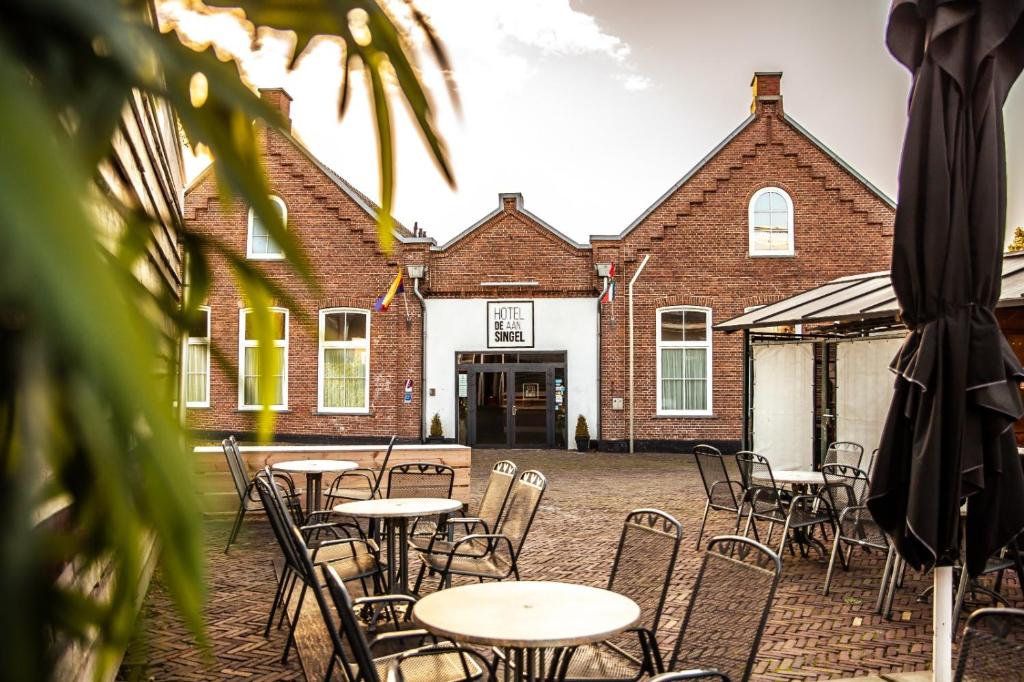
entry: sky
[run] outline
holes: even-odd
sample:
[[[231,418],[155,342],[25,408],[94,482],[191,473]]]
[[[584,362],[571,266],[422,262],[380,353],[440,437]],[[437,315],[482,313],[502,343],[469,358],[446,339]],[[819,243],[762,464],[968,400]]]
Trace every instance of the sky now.
[[[424,80],[433,93],[438,127],[448,146],[457,184],[453,191],[441,177],[403,106],[396,107],[397,162],[395,216],[408,227],[416,223],[442,244],[497,207],[499,192],[521,192],[526,208],[572,238],[584,242],[592,234],[618,234],[747,117],[751,100],[750,81],[754,71],[781,71],[785,111],[894,200],[910,75],[883,46],[889,0],[729,0],[416,0],[449,50],[462,111],[455,112],[435,63],[420,59]],[[292,97],[293,132],[324,162],[372,198],[379,197],[376,141],[363,78],[353,79],[353,99],[343,120],[337,120],[340,47],[322,41],[288,73],[285,62],[292,46],[284,34],[266,34],[255,52],[245,29],[231,15],[197,16],[187,10],[185,0],[165,0],[161,11],[196,41],[212,41],[225,53],[237,57],[249,82],[257,87],[284,87]],[[1007,139],[1009,226],[1024,225],[1024,86],[1018,81],[1004,109]],[[205,161],[188,158],[187,173],[196,175]]]

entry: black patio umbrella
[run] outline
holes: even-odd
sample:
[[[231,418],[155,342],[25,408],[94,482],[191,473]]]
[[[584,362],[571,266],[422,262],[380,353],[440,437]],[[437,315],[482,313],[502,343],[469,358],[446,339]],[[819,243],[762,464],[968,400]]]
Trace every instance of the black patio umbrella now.
[[[900,168],[891,275],[903,319],[910,331],[891,368],[897,374],[895,391],[881,439],[868,505],[875,519],[892,538],[902,558],[918,569],[950,565],[960,555],[960,504],[967,499],[966,556],[969,573],[979,574],[988,557],[1024,529],[1024,478],[1011,425],[1024,414],[1018,383],[1024,372],[996,322],[994,310],[999,297],[1006,214],[1006,193],[1003,103],[1024,65],[1024,0],[893,0],[885,39],[892,54],[914,74]]]

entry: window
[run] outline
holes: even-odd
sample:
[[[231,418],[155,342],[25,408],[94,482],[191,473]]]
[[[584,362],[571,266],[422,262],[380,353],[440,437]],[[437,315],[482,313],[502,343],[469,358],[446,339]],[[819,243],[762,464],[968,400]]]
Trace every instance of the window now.
[[[711,415],[711,310],[704,308],[679,307],[659,310],[657,322],[657,398],[658,414],[675,415]]]
[[[369,407],[369,314],[366,310],[330,309],[320,311],[319,323],[318,410],[325,412],[352,413],[366,413]]]
[[[252,310],[241,310],[240,315],[239,386],[239,409],[259,409],[261,405],[260,387],[264,378],[261,373],[258,344]],[[273,308],[270,310],[272,334],[271,359],[271,371],[267,380],[272,382],[271,397],[271,408],[277,410],[287,409],[288,310]]]
[[[272,238],[268,229],[250,207],[248,216],[247,257],[251,259],[269,260],[284,259],[284,253]],[[287,209],[283,201],[278,196],[269,196],[271,202],[277,210],[283,224],[287,225]]]
[[[185,364],[185,396],[186,406],[192,408],[210,407],[209,394],[210,356],[210,307],[200,307],[195,323],[188,330]]]
[[[775,187],[768,187],[760,190],[752,196],[749,207],[749,253],[754,256],[790,256],[794,255],[793,207],[791,197],[784,191]]]

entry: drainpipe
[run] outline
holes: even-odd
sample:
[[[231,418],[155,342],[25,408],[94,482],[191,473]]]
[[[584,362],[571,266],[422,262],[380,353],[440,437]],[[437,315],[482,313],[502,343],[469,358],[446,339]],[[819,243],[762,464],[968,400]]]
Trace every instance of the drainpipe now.
[[[596,328],[597,352],[597,360],[596,385],[598,404],[598,408],[595,419],[595,438],[599,444],[601,431],[602,396],[601,391],[602,378],[601,367],[602,350],[601,341],[602,315],[602,304],[601,302],[609,287],[609,277],[603,277],[603,287],[597,299],[597,323]],[[567,430],[568,428],[568,413],[567,415]]]
[[[634,285],[650,259],[650,254],[645,254],[643,260],[631,279],[628,286],[628,321],[629,331],[628,335],[629,343],[629,452],[634,454],[634,394],[635,390],[634,383],[634,326],[633,303],[633,289]]]
[[[425,384],[425,368],[427,356],[427,311],[424,297],[419,288],[419,282],[425,272],[425,266],[407,266],[408,272],[413,281],[413,292],[421,305],[421,372],[420,381],[421,403],[420,434],[421,443],[425,441],[426,398],[428,393]]]

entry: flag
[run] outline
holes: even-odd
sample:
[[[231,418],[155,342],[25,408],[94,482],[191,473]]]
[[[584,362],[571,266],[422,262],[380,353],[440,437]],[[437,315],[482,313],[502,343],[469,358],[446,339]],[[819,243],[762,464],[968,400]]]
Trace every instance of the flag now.
[[[608,277],[608,285],[604,295],[600,298],[600,303],[605,304],[614,302],[615,292],[615,283],[614,279],[615,273],[615,265],[613,261],[610,265]]]
[[[404,292],[403,276],[400,269],[398,273],[391,283],[387,291],[377,298],[374,304],[374,311],[381,312],[387,311],[397,294]]]

